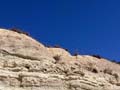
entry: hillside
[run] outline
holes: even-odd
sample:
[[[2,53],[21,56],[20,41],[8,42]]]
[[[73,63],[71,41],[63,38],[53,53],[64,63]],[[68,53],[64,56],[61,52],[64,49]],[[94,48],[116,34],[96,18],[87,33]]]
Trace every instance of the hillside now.
[[[46,47],[42,44],[24,33],[13,31],[8,30],[4,29],[0,29],[0,90],[120,90],[120,65],[109,61],[109,60],[102,58],[97,58],[92,56],[86,55],[79,55],[73,56],[68,52],[65,50],[61,48],[50,47]]]

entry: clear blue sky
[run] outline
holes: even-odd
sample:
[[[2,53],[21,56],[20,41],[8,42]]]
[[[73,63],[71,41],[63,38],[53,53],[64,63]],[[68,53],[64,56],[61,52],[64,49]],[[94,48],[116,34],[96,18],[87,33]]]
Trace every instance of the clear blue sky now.
[[[2,0],[0,3],[0,27],[5,28],[17,27],[22,29],[25,31],[30,33],[32,37],[36,38],[39,41],[45,44],[52,45],[58,44],[65,48],[67,48],[71,51],[69,52],[73,52],[77,49],[78,50],[80,54],[98,54],[106,58],[108,58],[112,60],[120,60],[120,0]]]

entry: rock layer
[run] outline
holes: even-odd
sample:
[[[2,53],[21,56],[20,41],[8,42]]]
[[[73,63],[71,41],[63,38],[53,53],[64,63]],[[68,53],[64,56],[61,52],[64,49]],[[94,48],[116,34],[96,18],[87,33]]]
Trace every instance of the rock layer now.
[[[11,31],[10,30],[0,29],[0,90],[120,90],[120,65],[114,63],[107,60],[103,58],[99,59],[98,58],[87,55],[81,55],[73,56],[68,52],[61,48],[48,48],[43,45],[30,37],[23,34]]]

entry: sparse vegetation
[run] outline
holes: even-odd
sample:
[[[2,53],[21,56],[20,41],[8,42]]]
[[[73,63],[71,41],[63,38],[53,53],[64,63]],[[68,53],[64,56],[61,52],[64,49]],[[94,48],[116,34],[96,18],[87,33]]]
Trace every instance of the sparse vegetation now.
[[[94,73],[98,73],[99,72],[96,66],[92,63],[88,63],[87,70],[90,71]]]
[[[103,58],[99,55],[91,55],[94,57],[99,59]]]
[[[77,50],[75,50],[73,54],[73,56],[78,56],[79,55],[79,51]]]
[[[17,28],[11,28],[10,30],[21,34],[24,34],[28,36],[30,35],[28,33],[21,30]]]
[[[64,50],[69,52],[69,50],[65,48]]]
[[[53,57],[56,61],[56,63],[60,61],[61,59],[61,55],[57,55]]]
[[[110,68],[106,68],[103,72],[107,74],[112,75],[113,72]]]
[[[49,45],[45,45],[45,47],[49,48],[53,48],[53,47]]]
[[[111,62],[115,63],[120,65],[120,61],[115,60],[111,60]]]
[[[116,60],[109,60],[112,62],[116,63]]]
[[[114,73],[113,75],[116,79],[117,81],[119,77],[119,75],[117,73]]]
[[[54,45],[54,48],[63,48],[59,45]]]
[[[120,60],[119,62],[115,62],[118,64],[120,64]]]
[[[115,72],[113,72],[113,70],[108,68],[104,70],[104,73],[114,76],[114,77],[117,81],[119,78],[119,74]]]
[[[88,71],[90,71],[94,73],[98,73],[98,72],[97,68],[93,67],[94,66],[91,66],[87,67]]]
[[[73,56],[78,56],[79,54],[78,50],[77,52],[76,50],[73,54]]]
[[[73,56],[78,56],[80,54],[78,53],[74,53]]]
[[[49,45],[45,45],[45,47],[50,48],[60,48],[65,50],[65,51],[69,52],[69,50],[65,48],[63,48],[59,45],[55,45],[53,46]]]

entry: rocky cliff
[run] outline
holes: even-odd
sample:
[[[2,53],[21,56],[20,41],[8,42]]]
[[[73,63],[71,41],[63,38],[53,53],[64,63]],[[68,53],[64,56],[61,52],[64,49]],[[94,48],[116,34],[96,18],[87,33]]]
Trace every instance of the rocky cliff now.
[[[42,44],[31,38],[31,37],[24,34],[13,31],[2,29],[0,29],[0,90],[120,90],[120,65],[111,62],[103,58],[99,58],[87,55],[79,55],[73,56],[68,52],[65,50],[61,48],[50,48],[46,47]]]

